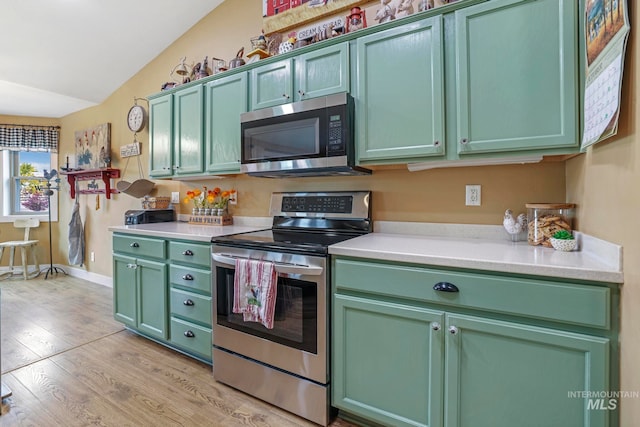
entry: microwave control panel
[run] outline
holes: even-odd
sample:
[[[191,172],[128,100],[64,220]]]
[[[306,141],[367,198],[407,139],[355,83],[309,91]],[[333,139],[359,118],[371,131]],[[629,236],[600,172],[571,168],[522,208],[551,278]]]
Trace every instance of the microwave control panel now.
[[[346,154],[345,141],[343,137],[344,131],[342,117],[340,114],[333,114],[328,116],[328,144],[327,149],[328,151],[327,156],[342,156]]]

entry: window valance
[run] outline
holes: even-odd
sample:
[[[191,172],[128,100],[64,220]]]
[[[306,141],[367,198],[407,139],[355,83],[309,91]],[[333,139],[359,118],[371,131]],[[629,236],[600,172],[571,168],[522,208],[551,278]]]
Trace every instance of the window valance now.
[[[59,143],[59,138],[60,130],[59,126],[42,126],[22,125],[0,124],[0,150],[23,151],[44,151],[57,152]]]

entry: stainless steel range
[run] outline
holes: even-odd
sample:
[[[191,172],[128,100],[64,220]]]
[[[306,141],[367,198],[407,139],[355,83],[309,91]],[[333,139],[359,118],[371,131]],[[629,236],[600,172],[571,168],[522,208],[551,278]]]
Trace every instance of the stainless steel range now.
[[[329,348],[330,308],[330,263],[328,259],[328,246],[372,231],[370,192],[318,192],[314,193],[273,193],[271,200],[272,229],[220,237],[212,239],[214,301],[213,308],[213,370],[215,379],[317,423],[326,426],[331,418],[330,395],[330,353]],[[246,259],[263,261],[261,265],[273,266],[276,272],[275,303],[271,329],[258,322],[244,320],[243,314],[234,313],[234,289],[235,270],[241,268]]]

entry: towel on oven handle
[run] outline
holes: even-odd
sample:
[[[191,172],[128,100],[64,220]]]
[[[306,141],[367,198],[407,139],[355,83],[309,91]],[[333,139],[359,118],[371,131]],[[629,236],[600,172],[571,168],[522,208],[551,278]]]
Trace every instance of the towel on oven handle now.
[[[266,261],[236,258],[235,264],[233,313],[243,313],[243,320],[246,322],[259,322],[269,329],[273,329],[277,291],[277,275],[274,263]]]

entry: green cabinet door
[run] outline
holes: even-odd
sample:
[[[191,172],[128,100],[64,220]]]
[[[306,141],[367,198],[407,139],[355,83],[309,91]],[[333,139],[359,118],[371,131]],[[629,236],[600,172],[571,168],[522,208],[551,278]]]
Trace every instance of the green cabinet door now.
[[[202,85],[197,85],[179,91],[174,94],[174,109],[173,146],[175,163],[173,173],[179,175],[185,175],[198,174],[204,172],[203,161],[203,138],[204,134],[203,115],[203,98],[204,90]]]
[[[456,81],[457,111],[457,132],[455,143],[460,155],[478,153],[577,147],[578,53],[577,49],[578,23],[577,1],[573,0],[495,0],[455,11],[455,44],[457,65],[448,75]]]
[[[349,43],[340,44],[317,50],[296,57],[294,62],[296,76],[295,85],[295,100],[301,100],[328,95],[336,93],[349,91]]]
[[[137,325],[137,278],[136,259],[132,257],[114,254],[113,259],[113,300],[114,318],[118,321],[128,326],[135,328]]]
[[[137,259],[136,262],[139,271],[138,292],[138,320],[137,329],[146,334],[164,339],[168,339],[168,322],[167,269],[166,264],[159,262]]]
[[[373,162],[378,163],[417,160],[445,154],[444,125],[442,27],[442,16],[436,16],[427,19],[366,36],[357,39],[357,88],[355,100],[357,122],[356,135],[359,163]]]
[[[386,425],[401,426],[428,426],[437,427],[442,425],[444,343],[442,337],[443,312],[343,295],[335,294],[334,299],[333,342],[332,403],[336,407],[351,413]]]
[[[593,391],[597,392],[609,390],[609,339],[483,318],[447,313],[446,345],[445,408],[445,427],[530,427],[547,426],[580,427],[608,426],[609,410],[589,410],[589,399],[570,397],[569,392]]]
[[[279,105],[294,101],[293,90],[293,77],[292,73],[293,67],[293,59],[287,59],[252,69],[250,73],[251,101],[251,109],[254,110]]]
[[[218,79],[207,83],[205,90],[205,153],[206,171],[219,174],[228,173],[240,173],[241,130],[240,125],[240,114],[246,112],[248,108],[248,98],[247,73],[245,72]]]
[[[150,164],[149,175],[152,177],[167,177],[172,175],[173,155],[173,133],[172,129],[173,117],[173,96],[170,94],[149,100],[150,115],[149,126]]]

